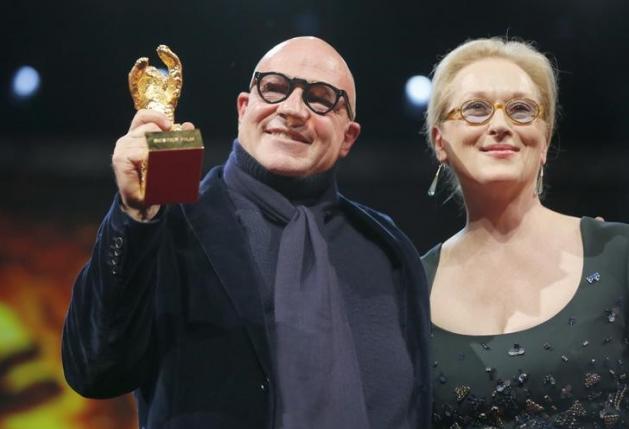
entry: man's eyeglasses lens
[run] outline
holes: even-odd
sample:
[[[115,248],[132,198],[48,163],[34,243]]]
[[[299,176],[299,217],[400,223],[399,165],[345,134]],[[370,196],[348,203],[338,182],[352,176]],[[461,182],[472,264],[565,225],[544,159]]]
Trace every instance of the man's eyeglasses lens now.
[[[339,96],[338,94],[339,90],[326,83],[308,83],[304,81],[302,83],[304,90],[303,98],[308,107],[316,113],[321,114],[327,113],[333,109],[338,101]],[[269,103],[278,103],[288,98],[293,89],[292,81],[283,75],[274,73],[260,75],[257,79],[257,88],[262,99]]]
[[[509,118],[515,122],[521,124],[527,124],[536,119],[539,113],[539,107],[534,101],[526,99],[514,99],[508,101],[503,107],[505,112]],[[461,105],[461,115],[463,119],[472,124],[482,124],[491,118],[495,110],[495,106],[486,100],[471,100]]]

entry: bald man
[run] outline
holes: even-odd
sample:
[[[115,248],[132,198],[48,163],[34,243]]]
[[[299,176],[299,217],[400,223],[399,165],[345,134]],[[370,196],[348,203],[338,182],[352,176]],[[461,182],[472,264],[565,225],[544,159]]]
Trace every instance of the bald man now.
[[[304,37],[287,40],[271,49],[257,64],[248,91],[237,96],[238,134],[225,165],[212,169],[202,181],[199,202],[190,205],[146,206],[139,195],[138,167],[147,156],[145,132],[171,129],[165,114],[141,109],[133,119],[129,132],[118,140],[112,160],[119,193],[101,226],[93,255],[77,278],[64,329],[62,359],[68,384],[85,397],[104,398],[135,392],[141,428],[429,428],[430,392],[428,345],[429,314],[424,274],[413,246],[386,216],[345,198],[337,192],[336,161],[348,155],[361,131],[356,119],[356,90],[348,65],[333,47],[318,38]]]

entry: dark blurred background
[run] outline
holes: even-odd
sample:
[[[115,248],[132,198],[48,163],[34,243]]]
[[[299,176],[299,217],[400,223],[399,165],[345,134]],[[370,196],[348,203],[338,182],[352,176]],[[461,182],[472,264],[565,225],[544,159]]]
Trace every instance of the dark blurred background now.
[[[355,75],[358,89],[358,117],[364,131],[351,157],[341,169],[344,192],[393,215],[422,251],[462,225],[456,205],[442,206],[442,200],[431,201],[424,195],[436,166],[425,149],[421,113],[409,111],[405,97],[405,82],[415,74],[429,75],[436,60],[467,38],[499,35],[534,41],[540,50],[556,58],[560,73],[560,101],[562,108],[554,143],[556,156],[549,167],[547,205],[578,215],[601,215],[614,219],[623,219],[627,185],[629,94],[629,3],[619,0],[565,0],[517,2],[493,1],[426,2],[229,0],[103,2],[67,0],[62,3],[11,1],[4,6],[5,53],[1,57],[0,163],[2,178],[9,190],[2,203],[9,210],[21,210],[41,216],[50,211],[65,218],[98,219],[109,203],[113,190],[109,157],[116,139],[125,132],[134,113],[127,87],[127,73],[136,58],[149,55],[152,65],[160,64],[154,52],[158,43],[166,43],[178,53],[184,64],[184,91],[176,117],[194,122],[202,131],[206,142],[208,166],[221,162],[236,132],[235,96],[247,87],[254,64],[273,45],[294,35],[315,34],[327,40],[345,56]],[[40,73],[40,88],[32,98],[20,99],[10,94],[14,72],[22,65],[30,65]]]
[[[629,3],[623,0],[481,1],[365,1],[193,0],[115,1],[69,0],[58,2],[8,0],[0,6],[2,45],[0,60],[0,180],[4,192],[0,202],[0,268],[6,272],[35,273],[40,280],[58,282],[49,286],[66,298],[75,272],[85,262],[96,226],[110,204],[115,190],[109,161],[116,139],[125,133],[134,113],[127,85],[127,73],[138,56],[150,56],[152,65],[161,65],[154,52],[158,44],[166,43],[183,59],[184,87],[176,118],[191,121],[202,130],[206,147],[206,169],[223,161],[236,131],[235,96],[247,87],[255,63],[272,45],[297,34],[322,36],[339,50],[355,73],[358,95],[358,119],[364,130],[350,157],[341,163],[340,188],[349,196],[390,214],[423,252],[459,229],[465,220],[459,208],[442,195],[430,200],[425,194],[437,166],[426,149],[421,108],[410,106],[404,88],[411,75],[429,75],[435,61],[467,38],[505,36],[533,41],[539,49],[556,59],[559,70],[561,111],[546,179],[548,186],[546,206],[577,216],[602,216],[609,220],[627,220],[628,207],[629,117]],[[26,64],[39,73],[39,86],[32,96],[16,96],[13,87],[16,72]],[[12,275],[0,289],[19,281]],[[31,280],[19,286],[38,290]],[[65,275],[51,276],[51,266]],[[67,251],[68,242],[76,244],[76,251]],[[0,391],[0,429],[3,417]],[[33,267],[32,261],[49,261]],[[59,324],[63,314],[50,322]],[[36,332],[32,343],[41,342]],[[15,410],[3,415],[14,417]]]

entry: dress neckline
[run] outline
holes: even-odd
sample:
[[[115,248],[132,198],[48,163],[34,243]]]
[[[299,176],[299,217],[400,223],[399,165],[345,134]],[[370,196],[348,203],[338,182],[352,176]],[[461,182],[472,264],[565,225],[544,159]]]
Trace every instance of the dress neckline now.
[[[555,321],[560,319],[569,309],[573,307],[577,297],[581,294],[584,288],[586,280],[586,273],[589,272],[587,253],[589,246],[589,238],[585,232],[586,223],[590,220],[597,221],[586,217],[582,217],[579,222],[579,227],[581,238],[583,261],[581,269],[581,273],[577,287],[573,295],[559,311],[547,319],[536,325],[508,333],[490,334],[466,334],[454,332],[438,326],[431,321],[432,330],[448,335],[482,339],[482,338],[505,337],[511,335],[521,335],[530,333],[549,325]],[[438,243],[429,253],[434,253],[434,270],[431,271],[432,278],[428,279],[429,291],[431,291],[435,276],[438,268],[441,251],[443,243]]]

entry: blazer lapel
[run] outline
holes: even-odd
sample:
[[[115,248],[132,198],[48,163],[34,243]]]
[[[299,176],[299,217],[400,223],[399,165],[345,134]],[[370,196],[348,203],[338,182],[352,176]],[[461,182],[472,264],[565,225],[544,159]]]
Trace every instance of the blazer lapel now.
[[[430,341],[430,318],[429,299],[426,285],[425,274],[418,254],[409,241],[396,237],[381,221],[364,209],[341,196],[341,206],[350,217],[368,226],[373,233],[378,237],[385,246],[385,251],[392,252],[394,265],[399,270],[400,278],[401,295],[400,305],[402,328],[406,335],[406,339],[416,375],[416,382],[418,387],[416,400],[418,404],[426,404],[430,403],[431,388],[430,373],[431,368],[428,348]]]
[[[184,215],[197,238],[218,278],[239,316],[245,323],[245,327],[261,362],[263,368],[270,374],[270,352],[264,312],[258,279],[250,253],[244,231],[235,214],[235,209],[222,179],[222,168],[218,167],[211,170],[201,183],[201,198],[196,204],[182,205]],[[208,309],[201,304],[207,301],[197,298],[204,292],[197,287],[189,292],[189,316],[191,320],[203,321],[207,318]]]
[[[384,249],[391,258],[394,266],[399,266],[403,261],[404,256],[400,249],[400,245],[399,241],[379,220],[374,217],[364,209],[354,203],[343,196],[339,194],[339,199],[341,207],[350,218],[357,222],[367,226],[370,231],[374,233],[381,243],[385,245]]]

